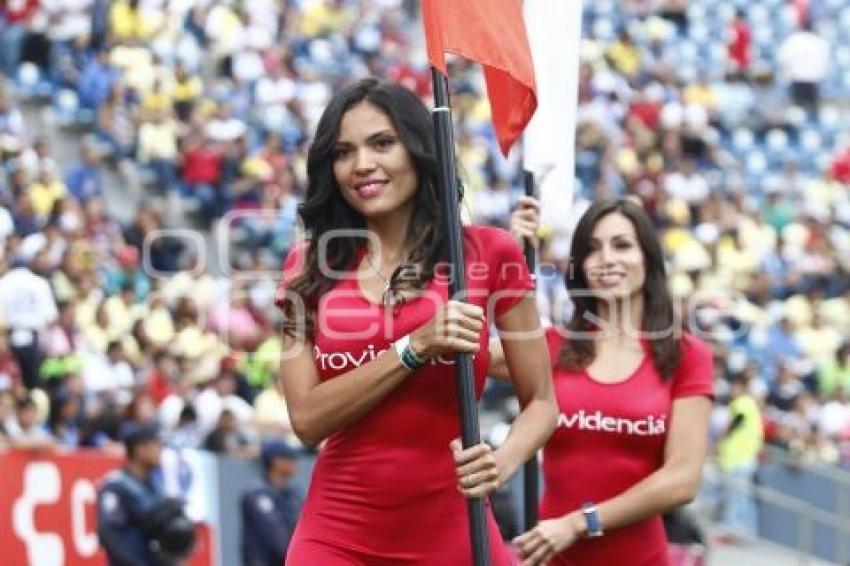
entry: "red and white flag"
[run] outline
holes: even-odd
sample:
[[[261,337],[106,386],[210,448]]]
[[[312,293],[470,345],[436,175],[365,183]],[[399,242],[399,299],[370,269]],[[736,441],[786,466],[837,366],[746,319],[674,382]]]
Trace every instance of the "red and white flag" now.
[[[423,17],[429,61],[431,65],[446,73],[445,52],[451,53],[483,64],[494,127],[501,151],[506,155],[513,144],[520,136],[537,108],[537,98],[531,54],[524,24],[521,0],[423,0]],[[547,2],[555,5],[563,0]]]

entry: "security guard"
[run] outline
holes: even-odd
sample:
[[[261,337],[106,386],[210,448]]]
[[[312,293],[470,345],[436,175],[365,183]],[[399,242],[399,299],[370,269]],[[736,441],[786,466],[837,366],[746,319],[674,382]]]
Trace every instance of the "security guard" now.
[[[295,451],[282,440],[267,441],[262,447],[261,458],[264,471],[264,480],[262,484],[246,491],[242,496],[241,504],[242,514],[242,556],[244,566],[279,566],[283,563],[295,526],[302,502],[300,495],[290,484],[295,471],[296,459]]]
[[[163,566],[176,564],[190,552],[194,543],[194,524],[183,514],[182,501],[165,497],[157,471],[160,465],[161,445],[156,426],[143,425],[132,429],[125,436],[126,462],[124,467],[109,474],[99,489],[97,507],[99,540],[105,551],[110,566]]]

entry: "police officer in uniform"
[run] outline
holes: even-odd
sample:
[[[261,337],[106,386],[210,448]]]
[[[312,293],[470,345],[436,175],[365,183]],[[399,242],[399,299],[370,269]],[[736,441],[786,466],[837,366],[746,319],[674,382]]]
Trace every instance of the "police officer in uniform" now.
[[[160,466],[161,444],[156,426],[143,425],[132,429],[125,436],[126,461],[124,466],[108,475],[98,492],[97,510],[98,522],[98,536],[107,556],[109,566],[167,566],[176,565],[191,552],[194,542],[194,524],[184,515],[182,501],[165,496],[157,470]]]
[[[283,563],[295,526],[302,502],[300,495],[290,484],[295,471],[296,459],[295,451],[283,441],[275,440],[264,443],[261,454],[264,475],[262,484],[247,490],[242,496],[241,502],[242,518],[242,556],[244,566],[279,566]]]

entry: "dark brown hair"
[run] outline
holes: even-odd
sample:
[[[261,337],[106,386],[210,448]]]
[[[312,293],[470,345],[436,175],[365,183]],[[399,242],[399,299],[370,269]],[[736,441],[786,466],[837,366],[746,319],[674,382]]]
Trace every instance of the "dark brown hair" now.
[[[639,330],[650,335],[649,344],[654,365],[664,378],[670,377],[676,370],[681,359],[679,334],[675,332],[677,323],[672,300],[667,287],[667,279],[662,248],[650,219],[642,208],[629,199],[609,199],[595,202],[581,218],[573,235],[571,249],[571,265],[565,276],[565,282],[575,308],[573,315],[566,327],[571,336],[595,332],[596,328],[592,322],[593,315],[598,315],[597,300],[588,292],[589,288],[583,266],[591,251],[591,238],[598,223],[609,214],[618,213],[627,218],[634,227],[638,243],[643,254],[645,267],[645,280],[642,291],[643,303],[643,314]],[[559,355],[558,366],[573,370],[587,367],[594,360],[596,353],[594,340],[584,339],[566,339]]]

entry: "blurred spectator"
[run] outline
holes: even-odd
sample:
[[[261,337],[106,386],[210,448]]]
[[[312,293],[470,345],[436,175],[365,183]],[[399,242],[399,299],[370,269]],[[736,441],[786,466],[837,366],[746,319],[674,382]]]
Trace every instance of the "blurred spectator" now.
[[[242,120],[233,115],[233,108],[227,101],[221,100],[216,104],[215,113],[207,124],[204,132],[208,138],[214,142],[221,144],[226,144],[235,142],[246,134],[246,125]]]
[[[687,0],[661,0],[657,3],[661,6],[658,15],[674,24],[679,35],[684,35],[688,32]]]
[[[818,434],[824,438],[824,443],[834,442],[850,431],[850,402],[847,390],[841,388],[836,390],[833,394],[825,399],[825,403],[821,408],[818,415]]]
[[[158,192],[166,193],[176,188],[176,174],[175,163],[178,153],[178,135],[176,123],[169,117],[170,111],[164,108],[156,108],[151,111],[150,118],[142,123],[138,136],[138,158],[141,163],[153,171],[155,187]]]
[[[196,449],[202,446],[204,439],[199,424],[196,412],[192,404],[188,403],[183,406],[178,418],[176,426],[168,436],[168,445],[173,448],[178,449]]]
[[[180,361],[176,358],[173,362],[176,366],[173,370],[169,370],[173,377],[170,393],[158,403],[158,419],[165,432],[168,433],[177,427],[180,419],[180,416],[187,405],[193,405],[197,392],[193,381],[190,375],[183,374],[180,370]],[[164,359],[160,357],[160,362]]]
[[[624,26],[619,33],[618,40],[611,45],[606,54],[610,60],[613,68],[627,78],[632,79],[636,78],[641,66],[641,54],[628,31]]]
[[[287,405],[283,392],[283,378],[279,378],[256,397],[254,401],[254,420],[257,430],[265,437],[284,438],[290,446],[299,446],[300,442],[294,433],[290,419]]]
[[[115,86],[119,80],[119,71],[111,64],[108,50],[101,50],[85,66],[80,77],[79,90],[80,104],[85,108],[96,110],[116,92]]]
[[[116,162],[127,164],[134,152],[135,142],[135,126],[133,113],[127,102],[127,95],[123,84],[119,80],[109,85],[108,91],[103,101],[96,106],[95,131],[98,141],[102,143],[107,147],[109,157]]]
[[[255,98],[263,125],[271,132],[279,132],[292,117],[288,107],[293,101],[295,97],[297,84],[287,75],[284,62],[277,58],[273,58],[267,67],[266,71],[256,83],[255,92]]]
[[[798,463],[805,465],[835,465],[839,463],[841,456],[837,447],[817,425],[812,425],[809,436],[805,440],[805,444],[797,458]]]
[[[739,8],[736,12],[734,20],[731,22],[729,32],[730,39],[729,44],[729,58],[733,66],[732,71],[745,72],[749,71],[752,55],[752,33],[749,25],[746,19],[746,12]]]
[[[61,388],[52,394],[47,425],[47,430],[61,447],[70,450],[77,448],[81,445],[81,433],[80,424],[81,408],[79,398],[66,389]]]
[[[694,212],[698,211],[698,205],[704,202],[710,194],[710,188],[703,174],[697,170],[696,159],[688,157],[682,160],[679,168],[664,178],[664,189],[669,197],[683,202],[689,206],[691,219],[695,222]]]
[[[125,403],[129,402],[134,381],[132,369],[126,358],[122,343],[117,340],[112,340],[104,345],[104,350],[92,352],[86,357],[82,372],[85,378],[86,387],[89,391],[109,393],[116,396],[121,401]],[[105,312],[105,309],[101,308],[100,312]]]
[[[15,405],[14,416],[7,418],[4,428],[12,448],[37,453],[50,452],[55,451],[58,447],[54,440],[45,428],[39,418],[38,407],[35,400],[27,394],[17,399]]]
[[[106,553],[109,564],[179,564],[190,554],[194,544],[194,524],[185,517],[182,501],[166,498],[159,473],[162,446],[156,428],[141,426],[127,431],[124,437],[126,461],[123,467],[109,474],[98,490],[97,507],[98,538]]]
[[[831,163],[829,171],[830,177],[843,184],[846,185],[850,184],[850,147],[846,147],[835,154]]]
[[[758,134],[764,136],[770,131],[778,128],[788,132],[792,132],[792,127],[788,120],[787,113],[787,100],[785,94],[777,88],[773,71],[767,67],[761,66],[753,69],[751,73],[753,83],[746,106],[741,108],[749,113],[737,122],[730,122],[730,125],[750,124]],[[793,162],[789,160],[786,166],[791,166]]]
[[[203,92],[203,84],[198,76],[189,72],[185,65],[182,61],[178,60],[175,64],[174,71],[174,82],[171,92],[171,97],[173,101],[173,108],[176,118],[183,123],[188,123],[197,104]]]
[[[790,96],[793,103],[803,108],[813,116],[818,117],[820,102],[820,84],[826,77],[829,71],[830,63],[830,51],[828,43],[814,31],[810,22],[805,22],[800,29],[785,39],[779,47],[777,56],[780,67],[790,82]]]
[[[27,190],[30,196],[34,211],[42,220],[46,220],[53,209],[56,202],[65,196],[67,189],[63,182],[58,177],[56,165],[52,160],[44,159],[39,165],[39,170],[37,180],[29,186]]]
[[[231,293],[230,301],[222,303],[215,307],[208,322],[209,328],[216,332],[234,351],[254,351],[264,336],[264,321],[259,319],[256,313],[251,307],[248,290],[239,286],[234,281],[234,287]]]
[[[240,426],[247,426],[253,420],[253,407],[243,399],[236,394],[238,387],[238,380],[232,369],[227,367],[233,363],[228,360],[224,360],[216,376],[202,387],[194,402],[202,429],[209,432],[219,421],[221,411],[228,410]]]
[[[34,208],[30,195],[24,192],[22,192],[17,195],[15,203],[12,209],[13,219],[16,235],[24,238],[38,233],[44,220],[38,217]]]
[[[152,356],[152,363],[145,375],[144,379],[148,391],[156,405],[159,406],[167,397],[173,393],[179,374],[179,369],[174,359],[166,349],[160,348],[155,351]]]
[[[42,376],[47,380],[65,375],[79,369],[81,362],[81,357],[79,353],[82,337],[77,324],[77,305],[73,302],[66,300],[58,302],[58,318],[50,326],[45,333],[44,350],[46,358],[41,367]]]
[[[10,76],[14,75],[21,60],[21,54],[26,37],[33,18],[37,13],[39,5],[39,0],[25,0],[21,2],[8,2],[4,4],[3,15],[4,25],[0,35],[0,67],[6,75]]]
[[[731,532],[745,536],[754,536],[758,533],[755,501],[750,489],[754,481],[758,463],[757,457],[763,446],[763,424],[758,404],[748,391],[749,381],[741,378],[733,380],[731,384],[729,408],[729,424],[724,437],[718,442],[719,463],[724,475],[725,497],[724,502],[723,523]]]
[[[119,437],[123,437],[128,433],[141,427],[154,427],[158,428],[156,404],[148,393],[143,391],[139,391],[133,395],[129,402],[125,407],[119,428]]]
[[[226,200],[221,184],[224,153],[220,146],[213,141],[209,136],[199,132],[191,132],[184,137],[181,153],[181,178],[183,186],[182,192],[185,197],[196,199],[200,210],[202,222],[205,227],[209,227],[213,219],[223,213]]]
[[[0,310],[8,332],[11,350],[21,370],[24,385],[29,389],[37,387],[41,384],[40,368],[43,357],[40,340],[47,328],[58,316],[57,306],[48,282],[20,260],[16,260],[15,266],[0,276]],[[37,268],[37,262],[33,262],[32,267]]]
[[[271,566],[283,563],[289,543],[293,534],[302,503],[301,495],[290,484],[296,468],[296,452],[284,442],[274,439],[263,444],[260,456],[263,472],[263,484],[247,489],[241,496],[242,529],[241,538],[241,550],[243,565],[248,566]]]
[[[124,230],[124,238],[127,244],[146,253],[149,264],[145,265],[145,269],[151,268],[155,271],[151,273],[144,272],[140,273],[140,277],[156,276],[173,273],[179,269],[180,254],[185,246],[180,239],[162,232],[167,229],[161,210],[152,205],[140,207],[133,223]]]
[[[762,362],[762,371],[768,381],[774,379],[779,366],[783,364],[787,365],[792,364],[802,357],[802,350],[794,333],[791,321],[787,316],[783,316],[779,321],[768,329],[767,341]]]
[[[80,161],[72,167],[65,179],[65,184],[70,194],[81,203],[94,196],[103,197],[103,189],[102,172],[100,164],[100,149],[92,137],[87,137],[80,145]]]
[[[202,444],[204,449],[227,456],[248,458],[256,456],[256,449],[248,435],[240,428],[235,415],[230,409],[222,409],[215,427],[209,433]]]
[[[792,411],[798,399],[804,391],[804,385],[788,364],[781,366],[775,381],[771,387],[768,400],[771,405],[782,411]]]
[[[820,313],[815,312],[812,317],[810,325],[805,325],[799,328],[795,336],[804,354],[816,367],[820,367],[833,361],[844,337],[836,328],[824,324],[823,317]]]
[[[846,394],[850,394],[850,341],[846,341],[836,350],[834,358],[823,363],[820,367],[818,378],[819,391],[822,397],[829,398],[836,392],[842,391]]]
[[[150,293],[152,284],[151,279],[145,271],[139,249],[131,245],[118,247],[115,252],[115,265],[105,271],[105,290],[108,295],[113,295],[120,292],[129,292],[127,305],[144,301]]]

